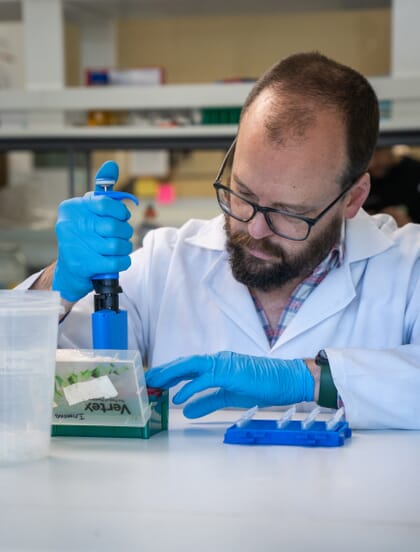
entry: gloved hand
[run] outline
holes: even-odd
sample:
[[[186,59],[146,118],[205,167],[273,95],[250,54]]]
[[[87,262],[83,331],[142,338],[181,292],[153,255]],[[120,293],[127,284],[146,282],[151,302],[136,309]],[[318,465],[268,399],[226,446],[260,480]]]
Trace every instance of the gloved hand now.
[[[58,244],[58,256],[51,289],[59,291],[62,297],[71,302],[75,302],[93,289],[91,279],[94,275],[120,272],[127,269],[131,263],[129,255],[132,250],[131,238],[133,230],[128,221],[131,211],[120,201],[88,192],[84,197],[66,200],[60,204],[56,226],[56,233]]]
[[[196,418],[225,407],[241,407],[285,405],[314,400],[314,379],[303,360],[284,360],[250,356],[228,352],[220,352],[212,355],[198,355],[181,358],[164,365],[146,371],[146,382],[149,387],[169,388],[184,380],[189,380],[173,398],[175,404],[183,403],[196,393],[211,388],[220,388],[209,395],[195,399],[184,407],[184,414],[190,418]]]

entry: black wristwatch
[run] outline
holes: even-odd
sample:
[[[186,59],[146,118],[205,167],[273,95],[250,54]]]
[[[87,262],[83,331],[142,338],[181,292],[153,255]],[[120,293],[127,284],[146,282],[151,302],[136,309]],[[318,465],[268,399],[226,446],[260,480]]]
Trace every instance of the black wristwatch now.
[[[338,401],[338,393],[331,374],[329,362],[326,354],[324,350],[321,350],[315,358],[315,362],[320,368],[320,380],[319,395],[317,403],[321,406],[336,409]]]

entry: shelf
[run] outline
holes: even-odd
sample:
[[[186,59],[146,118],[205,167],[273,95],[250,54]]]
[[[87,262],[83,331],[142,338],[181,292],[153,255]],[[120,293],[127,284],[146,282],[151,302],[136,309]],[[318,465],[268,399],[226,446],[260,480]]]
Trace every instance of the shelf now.
[[[380,131],[378,141],[378,146],[391,146],[397,144],[405,144],[411,146],[420,145],[420,118],[418,115],[417,117],[401,118],[394,120],[385,120],[380,122]]]
[[[207,84],[145,86],[101,86],[66,88],[54,90],[0,90],[0,116],[2,123],[0,127],[0,151],[31,149],[35,151],[78,151],[89,152],[96,149],[226,149],[237,132],[237,125],[194,125],[174,127],[130,126],[102,126],[94,127],[70,126],[70,123],[83,123],[89,110],[114,110],[147,113],[159,112],[175,115],[187,111],[189,116],[195,111],[203,108],[240,107],[252,88],[253,83]],[[397,143],[420,145],[420,77],[391,78],[387,77],[377,77],[369,79],[380,100],[392,101],[391,118],[381,121],[379,145],[391,145]]]
[[[36,151],[91,151],[97,149],[167,149],[171,150],[192,149],[226,149],[231,143],[237,132],[237,125],[193,125],[182,127],[147,127],[109,126],[87,127],[54,127],[35,129],[0,129],[0,151],[21,150],[30,149]],[[416,119],[393,121],[381,121],[378,145],[384,146],[399,143],[410,145],[420,145],[420,119]]]
[[[254,83],[214,83],[212,84],[183,84],[140,86],[108,86],[68,87],[60,89],[27,90],[17,89],[6,89],[0,90],[0,111],[77,111],[99,109],[132,110],[187,109],[194,109],[206,107],[234,107],[241,106],[252,88]],[[374,77],[369,79],[380,100],[415,101],[420,99],[420,76],[395,78],[387,77]]]
[[[163,128],[151,127],[123,127],[119,126],[83,127],[71,127],[23,130],[24,129],[0,129],[0,150],[6,151],[13,150],[32,149],[38,151],[59,151],[71,149],[78,151],[88,151],[96,149],[203,149],[224,149],[232,142],[237,130],[237,125],[197,125],[193,126]]]
[[[56,110],[69,111],[96,110],[104,109],[115,110],[154,110],[197,109],[207,107],[236,107],[241,106],[252,87],[252,83],[221,84],[162,85],[158,86],[104,86],[74,87],[52,90],[0,90],[0,111],[52,111]]]

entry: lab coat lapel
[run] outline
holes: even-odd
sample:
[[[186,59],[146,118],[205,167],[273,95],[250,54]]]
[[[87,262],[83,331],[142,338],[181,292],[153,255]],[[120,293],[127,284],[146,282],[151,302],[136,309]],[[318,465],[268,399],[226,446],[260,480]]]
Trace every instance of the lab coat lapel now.
[[[258,345],[262,353],[266,352],[268,341],[252,299],[246,286],[236,281],[232,274],[225,246],[226,235],[224,229],[224,215],[219,215],[210,222],[203,231],[188,240],[191,245],[215,251],[216,255],[213,262],[207,267],[203,267],[204,271],[200,282],[206,289],[211,300],[215,302],[220,310],[238,327],[238,331],[244,334]]]
[[[349,266],[347,265],[329,273],[320,285],[316,287],[305,301],[282,334],[273,347],[275,349],[322,322],[347,306],[355,296],[356,292]],[[357,278],[363,273],[360,269],[360,274]]]
[[[383,219],[383,224],[374,224],[373,219],[361,210],[355,219],[349,220],[346,225],[345,258],[342,266],[331,271],[320,284],[313,290],[276,343],[272,349],[276,349],[300,334],[315,326],[346,307],[356,297],[356,289],[359,281],[363,276],[369,258],[382,252],[392,246],[393,242],[385,233],[380,231],[378,227],[390,223],[388,219]]]
[[[229,263],[227,253],[223,252],[217,260],[210,268],[205,275],[202,282],[207,288],[211,299],[216,302],[218,306],[238,327],[243,332],[266,352],[267,346],[267,339],[256,309],[247,287],[235,280],[232,274]]]

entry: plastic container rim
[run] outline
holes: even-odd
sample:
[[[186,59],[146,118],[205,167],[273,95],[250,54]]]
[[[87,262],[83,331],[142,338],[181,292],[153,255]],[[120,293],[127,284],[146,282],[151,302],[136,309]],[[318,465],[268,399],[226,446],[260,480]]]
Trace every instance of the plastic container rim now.
[[[57,291],[39,290],[0,290],[0,316],[6,314],[16,314],[32,312],[34,315],[42,311],[57,311],[57,314],[62,308],[60,301],[60,295]]]

